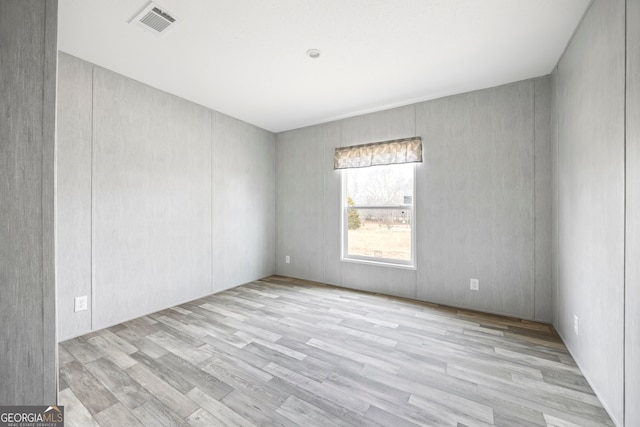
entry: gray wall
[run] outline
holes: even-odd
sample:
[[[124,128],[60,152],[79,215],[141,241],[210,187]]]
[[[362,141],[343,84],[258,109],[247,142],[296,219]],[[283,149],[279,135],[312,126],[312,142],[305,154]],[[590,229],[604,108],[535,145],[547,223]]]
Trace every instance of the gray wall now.
[[[212,112],[212,135],[213,145],[212,168],[212,204],[213,291],[218,291],[239,285],[275,273],[275,136],[264,130],[217,112]]]
[[[57,347],[55,323],[54,204],[55,112],[57,29],[57,1],[36,1],[8,0],[0,2],[0,114],[3,122],[0,128],[0,309],[0,402],[4,405],[42,405],[57,403]]]
[[[581,23],[555,71],[557,152],[557,270],[555,326],[604,405],[619,426],[623,424],[624,358],[624,324],[625,160],[625,2],[595,1]],[[579,318],[579,334],[574,332],[574,315]]]
[[[627,6],[627,36],[626,117],[626,242],[625,315],[625,423],[628,426],[640,426],[640,273],[640,115],[640,1],[628,1]]]
[[[95,66],[93,98],[92,226],[93,294],[93,328],[101,328],[208,294],[212,292],[211,181],[211,115],[210,110]]]
[[[277,138],[277,218],[276,271],[280,274],[365,290],[545,321],[551,321],[550,194],[550,79],[545,77],[282,133]],[[332,169],[334,147],[406,137],[415,135],[423,137],[425,162],[417,166],[416,190],[417,266],[415,270],[375,266],[340,261],[340,173]],[[468,291],[470,277],[480,278],[481,292]],[[285,255],[291,256],[291,264],[285,264]]]
[[[92,163],[92,110],[93,66],[71,56],[60,54],[58,66],[58,95],[56,219],[57,236],[56,245],[57,287],[59,335],[60,340],[79,335],[91,330],[92,304],[88,305],[88,310],[74,313],[74,297],[86,295],[90,302],[92,297],[91,287],[92,261],[91,209]]]
[[[64,340],[269,275],[274,272],[275,174],[275,136],[268,132],[147,86],[60,52],[59,90],[58,185],[58,270],[59,338]],[[89,311],[73,313],[74,296],[89,295]]]

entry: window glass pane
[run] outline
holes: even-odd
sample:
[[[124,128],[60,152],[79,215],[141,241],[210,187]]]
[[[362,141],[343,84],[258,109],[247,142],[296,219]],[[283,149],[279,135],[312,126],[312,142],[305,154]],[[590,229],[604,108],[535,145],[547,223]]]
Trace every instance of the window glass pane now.
[[[377,206],[386,205],[405,205],[405,197],[413,195],[413,171],[414,166],[410,164],[397,165],[377,166],[365,168],[349,169],[346,171],[348,175],[347,182],[347,194],[356,206],[371,205]]]
[[[412,241],[411,226],[411,209],[386,209],[348,208],[347,254],[350,255],[407,261],[411,261],[411,245]]]
[[[414,180],[414,164],[401,164],[344,170],[345,188],[344,213],[345,217],[344,256],[384,261],[397,261],[402,264],[409,264],[412,260],[412,236]]]

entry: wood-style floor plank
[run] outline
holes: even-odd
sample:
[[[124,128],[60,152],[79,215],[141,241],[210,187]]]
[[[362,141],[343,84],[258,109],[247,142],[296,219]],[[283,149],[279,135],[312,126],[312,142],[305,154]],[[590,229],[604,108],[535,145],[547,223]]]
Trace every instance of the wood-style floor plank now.
[[[350,290],[295,279],[273,276],[61,343],[59,347],[60,381],[60,403],[65,405],[68,426],[142,425],[147,426],[408,426],[474,426],[537,427],[614,426],[609,417],[551,325]]]
[[[89,372],[87,368],[78,361],[73,361],[63,365],[61,372],[61,377],[88,411],[94,416],[102,411],[115,404],[118,403],[118,399],[97,379]]]
[[[124,426],[133,427],[145,427],[138,420],[122,403],[118,402],[112,406],[102,411],[95,416],[96,421],[103,427],[120,427]]]
[[[86,408],[75,395],[71,389],[67,387],[61,390],[59,394],[59,399],[65,407],[65,425],[68,427],[100,427]]]

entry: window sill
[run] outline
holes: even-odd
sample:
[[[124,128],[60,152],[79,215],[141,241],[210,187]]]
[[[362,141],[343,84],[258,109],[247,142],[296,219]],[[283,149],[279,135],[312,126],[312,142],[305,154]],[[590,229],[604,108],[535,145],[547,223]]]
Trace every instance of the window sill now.
[[[343,257],[339,260],[342,262],[360,264],[381,267],[393,268],[409,270],[418,270],[414,264],[401,264],[390,262],[381,261],[365,259],[355,258],[347,258]]]

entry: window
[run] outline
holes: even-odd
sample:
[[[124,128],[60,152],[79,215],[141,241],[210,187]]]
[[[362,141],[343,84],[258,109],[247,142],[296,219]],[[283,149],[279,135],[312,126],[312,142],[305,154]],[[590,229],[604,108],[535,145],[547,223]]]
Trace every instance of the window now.
[[[335,148],[334,169],[342,169],[342,259],[411,267],[415,266],[415,229],[414,225],[415,167],[413,163],[422,162],[422,141],[420,136],[408,138]]]
[[[414,266],[415,257],[414,251],[415,241],[414,212],[415,164],[405,163],[342,170],[343,190],[343,246],[342,259],[410,266]]]

